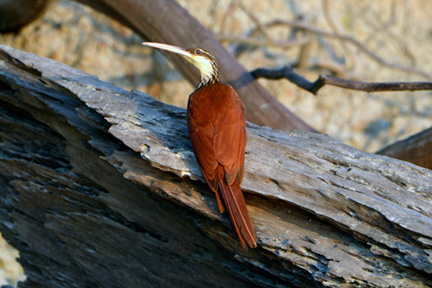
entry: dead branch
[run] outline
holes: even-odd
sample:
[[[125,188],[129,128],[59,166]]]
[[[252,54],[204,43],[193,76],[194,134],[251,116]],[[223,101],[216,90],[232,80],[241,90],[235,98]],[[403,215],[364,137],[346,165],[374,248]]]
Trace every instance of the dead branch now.
[[[380,38],[379,34],[383,34],[391,40],[397,45],[403,56],[405,56],[413,65],[417,62],[414,53],[411,51],[406,42],[405,36],[401,36],[392,31],[391,27],[400,26],[397,22],[397,16],[396,9],[402,5],[406,5],[406,3],[401,4],[401,2],[395,1],[391,1],[393,2],[389,5],[390,9],[390,14],[388,19],[382,19],[382,15],[371,9],[370,12],[371,13],[370,17],[365,17],[365,21],[370,25],[374,27],[368,37],[364,41],[366,44],[373,39]],[[407,13],[407,7],[401,7],[400,10],[404,11],[404,14]]]
[[[242,36],[235,36],[223,34],[216,34],[217,39],[222,42],[227,42],[237,44],[245,44],[249,46],[256,47],[278,47],[285,48],[302,45],[310,41],[311,40],[306,38],[288,41],[284,41],[268,39],[259,39],[254,37]]]
[[[296,73],[292,67],[286,66],[279,69],[273,69],[259,68],[251,71],[251,75],[255,78],[264,78],[274,80],[286,79],[299,87],[316,95],[319,89],[326,85],[330,85],[352,90],[356,90],[370,92],[404,91],[432,90],[432,82],[367,82],[347,80],[328,75],[320,75],[316,81],[312,82],[309,81],[302,76]]]
[[[339,27],[334,23],[333,18],[331,15],[331,11],[330,4],[328,0],[322,0],[322,2],[323,14],[328,24],[332,30],[334,34],[341,34]],[[347,70],[351,70],[355,69],[356,64],[356,60],[355,53],[352,46],[347,45],[346,41],[341,41],[341,44],[343,48],[348,54],[352,60],[352,65],[351,63],[347,69]]]
[[[326,31],[310,25],[301,21],[278,20],[274,20],[267,23],[264,23],[261,25],[265,27],[282,26],[280,25],[293,27],[305,30],[315,34],[324,36],[330,38],[348,42],[355,46],[366,55],[378,63],[384,66],[391,68],[396,69],[410,73],[419,75],[427,79],[432,79],[432,74],[426,72],[417,68],[410,66],[406,66],[389,62],[367,48],[366,46],[356,39],[348,35],[334,33]]]

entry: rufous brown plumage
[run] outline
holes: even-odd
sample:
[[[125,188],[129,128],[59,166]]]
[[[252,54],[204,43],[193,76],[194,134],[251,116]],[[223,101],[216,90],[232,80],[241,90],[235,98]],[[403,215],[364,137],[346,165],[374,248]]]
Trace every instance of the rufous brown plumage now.
[[[246,142],[246,123],[244,115],[244,107],[238,95],[231,86],[220,82],[218,68],[214,57],[207,51],[200,49],[184,49],[179,47],[158,43],[145,42],[144,45],[180,54],[199,69],[201,74],[201,80],[197,88],[189,97],[187,113],[189,135],[192,143],[193,150],[202,173],[211,190],[215,192],[219,210],[222,214],[226,210],[229,216],[230,220],[243,248],[247,250],[247,246],[253,248],[257,246],[255,236],[245,201],[240,186],[243,179]]]

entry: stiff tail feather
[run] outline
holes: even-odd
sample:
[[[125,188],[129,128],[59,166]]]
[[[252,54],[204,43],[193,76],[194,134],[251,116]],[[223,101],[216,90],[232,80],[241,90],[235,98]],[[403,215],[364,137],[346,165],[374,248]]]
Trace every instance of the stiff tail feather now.
[[[248,246],[252,248],[257,248],[255,235],[253,229],[250,218],[244,198],[239,184],[236,178],[232,185],[228,185],[225,180],[219,180],[219,191],[216,193],[220,193],[226,208],[232,224],[238,236],[242,246],[246,251]]]

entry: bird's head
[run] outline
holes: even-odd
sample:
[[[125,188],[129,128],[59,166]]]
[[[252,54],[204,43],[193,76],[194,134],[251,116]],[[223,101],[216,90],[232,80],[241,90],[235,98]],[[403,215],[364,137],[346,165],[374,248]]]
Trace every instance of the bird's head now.
[[[142,44],[146,46],[152,47],[164,50],[178,54],[182,56],[189,62],[199,69],[201,75],[201,79],[200,83],[198,87],[204,86],[208,84],[213,84],[220,81],[219,76],[218,68],[214,56],[210,53],[200,48],[186,49],[179,47],[166,44],[149,42],[143,42]]]

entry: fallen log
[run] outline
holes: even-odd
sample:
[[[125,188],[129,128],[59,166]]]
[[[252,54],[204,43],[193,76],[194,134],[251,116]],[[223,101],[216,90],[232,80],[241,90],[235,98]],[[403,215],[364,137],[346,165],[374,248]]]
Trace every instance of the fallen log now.
[[[185,110],[159,102],[147,95],[136,91],[129,92],[101,81],[95,77],[57,62],[0,45],[0,229],[6,240],[20,251],[20,260],[28,278],[20,287],[209,287],[432,287],[432,172],[406,162],[357,150],[325,135],[308,132],[274,130],[249,124],[243,188],[258,241],[258,248],[243,252],[226,216],[218,213],[215,198],[204,183],[193,155],[187,135]]]

